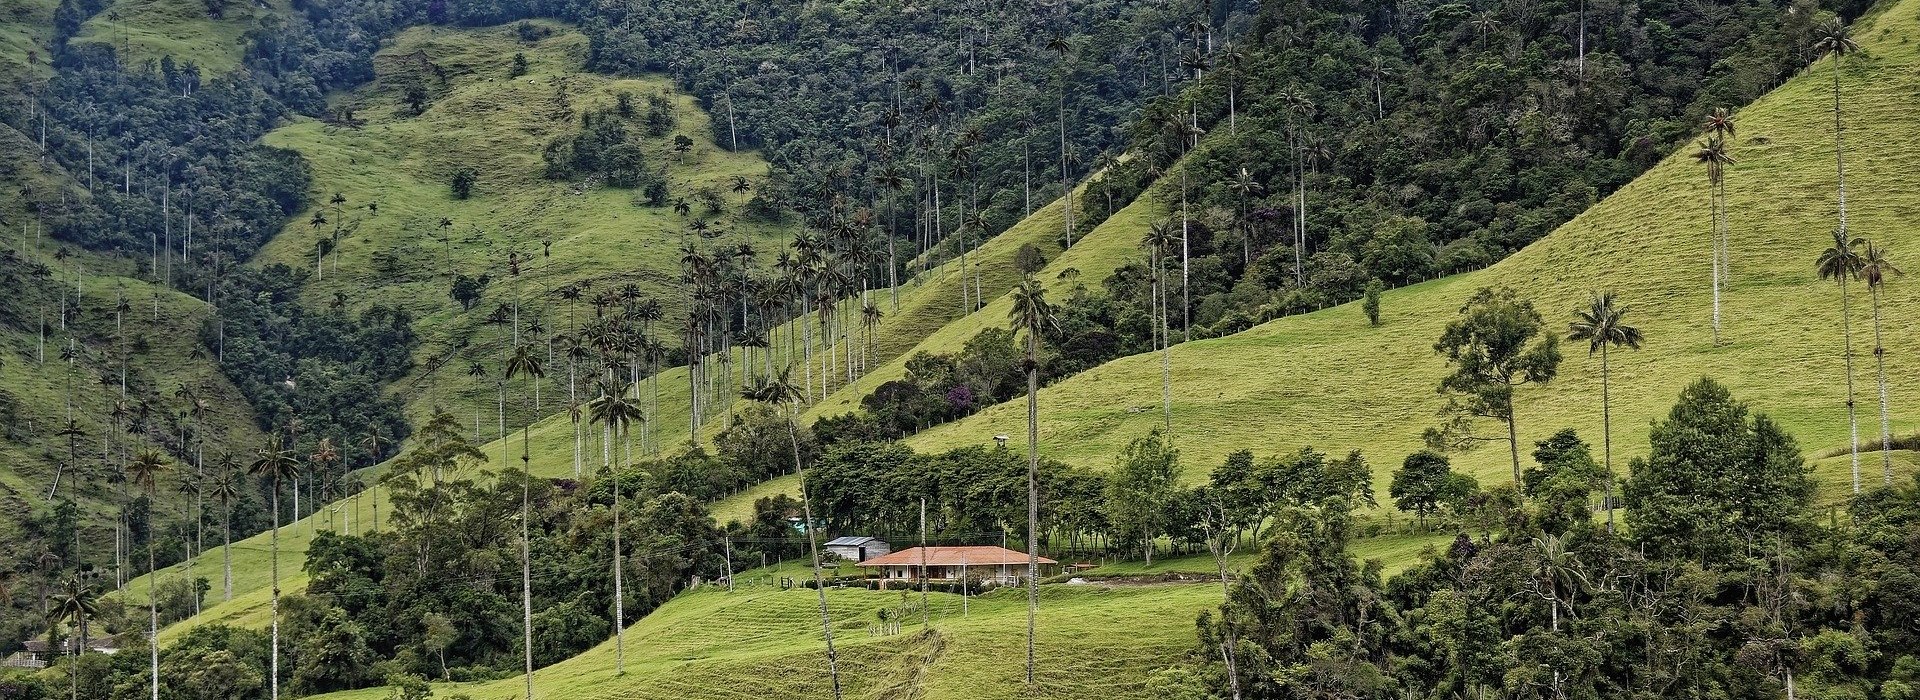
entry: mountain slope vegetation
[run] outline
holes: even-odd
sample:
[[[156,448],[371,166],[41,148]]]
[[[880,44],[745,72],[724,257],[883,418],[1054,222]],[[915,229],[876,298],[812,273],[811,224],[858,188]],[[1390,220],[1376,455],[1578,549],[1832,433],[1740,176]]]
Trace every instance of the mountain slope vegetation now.
[[[1823,63],[1738,112],[1737,163],[1727,169],[1731,251],[1730,278],[1724,292],[1725,342],[1715,347],[1711,333],[1712,297],[1706,175],[1687,150],[1671,155],[1642,177],[1532,246],[1485,270],[1390,290],[1381,299],[1381,325],[1369,326],[1358,302],[1279,320],[1236,335],[1174,346],[1171,353],[1174,393],[1173,422],[1189,455],[1209,462],[1248,444],[1363,448],[1387,458],[1416,450],[1443,402],[1435,390],[1446,368],[1432,343],[1475,289],[1498,284],[1522,291],[1546,317],[1549,330],[1560,331],[1593,290],[1614,290],[1648,338],[1644,350],[1613,354],[1613,422],[1621,463],[1644,443],[1646,425],[1671,402],[1669,389],[1697,376],[1713,376],[1773,415],[1815,450],[1827,453],[1846,447],[1839,288],[1814,274],[1814,260],[1830,243],[1834,205],[1831,62]],[[1864,53],[1849,59],[1842,75],[1848,141],[1877,154],[1872,160],[1848,162],[1849,212],[1853,230],[1886,246],[1896,257],[1909,246],[1898,221],[1916,205],[1905,200],[1915,163],[1911,123],[1900,96],[1911,89],[1911,25],[1889,10],[1858,33]],[[1161,421],[1158,407],[1160,357],[1140,354],[1063,381],[1041,393],[1042,443],[1050,456],[1097,467],[1125,443]],[[1521,440],[1528,444],[1566,426],[1594,436],[1600,430],[1599,357],[1569,343],[1560,373],[1550,384],[1518,392]],[[1020,406],[1005,405],[913,437],[908,443],[929,450],[973,443],[982,435],[1018,432],[1025,420]],[[1918,360],[1889,346],[1886,362],[1893,397],[1920,391],[1908,369]],[[1481,478],[1498,477],[1505,450],[1487,449],[1460,456],[1460,464]],[[1883,334],[1890,339],[1915,333],[1912,318],[1882,309]],[[1881,293],[1886,310],[1915,304],[1915,288],[1894,282]],[[1910,433],[1920,421],[1908,402],[1892,402],[1894,433]],[[1863,307],[1855,304],[1855,333],[1863,333]],[[1863,426],[1876,421],[1863,401]]]

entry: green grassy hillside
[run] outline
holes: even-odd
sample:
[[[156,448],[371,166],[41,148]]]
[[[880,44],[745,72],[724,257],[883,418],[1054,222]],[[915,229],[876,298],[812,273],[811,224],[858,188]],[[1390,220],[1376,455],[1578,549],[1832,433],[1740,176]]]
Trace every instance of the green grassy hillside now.
[[[210,409],[204,418],[205,454],[211,460],[223,453],[240,454],[261,439],[245,399],[208,358],[199,355],[198,331],[212,309],[197,299],[141,281],[119,260],[82,253],[61,263],[44,251],[35,256],[60,271],[45,285],[64,285],[70,297],[77,277],[81,293],[80,314],[70,329],[89,339],[71,364],[60,357],[68,333],[59,326],[57,302],[44,305],[50,331],[43,347],[35,328],[0,327],[0,384],[11,407],[4,429],[18,440],[0,441],[0,532],[45,509],[57,473],[60,477],[59,498],[73,498],[82,512],[84,555],[89,564],[110,568],[113,549],[112,519],[135,493],[117,471],[122,450],[129,455],[177,442],[176,415],[186,408],[178,393],[184,388],[206,400]],[[155,515],[162,521],[191,520],[191,499],[181,493],[195,471],[176,457],[170,471],[158,480],[160,511]],[[149,351],[135,355],[129,366],[126,399],[121,397],[119,353],[144,345]],[[74,445],[58,434],[70,416],[84,433]],[[130,309],[120,318],[124,333],[114,340],[115,308],[123,297]],[[24,555],[33,543],[17,540],[0,545]],[[127,409],[116,434],[113,414],[116,403]],[[77,454],[77,468],[63,468]]]
[[[764,584],[730,593],[714,587],[684,594],[627,630],[627,676],[614,676],[613,642],[534,674],[540,697],[593,698],[707,698],[822,697],[829,689],[814,592],[800,587],[786,592]],[[835,618],[835,640],[848,697],[989,698],[1027,697],[1023,687],[1025,596],[1021,590],[1004,590],[971,599],[964,614],[959,597],[934,593],[929,604],[933,635],[921,636],[916,613],[898,636],[868,635],[880,609],[902,605],[903,593],[836,589],[828,595]],[[1048,586],[1041,597],[1045,615],[1038,638],[1039,684],[1042,696],[1155,697],[1145,683],[1151,672],[1191,645],[1192,615],[1220,599],[1218,584]],[[435,694],[465,693],[478,700],[516,698],[525,694],[523,678],[486,683],[450,685]],[[320,696],[332,700],[385,698],[384,688]]]
[[[162,639],[184,633],[190,626],[218,622],[262,626],[267,622],[270,545],[268,532],[238,540],[232,550],[235,598],[226,602],[219,587],[222,553],[214,548],[195,560],[160,572],[162,577],[181,576],[189,566],[216,583],[202,614],[168,628]],[[873,355],[876,364],[898,365],[903,352],[921,345],[921,339],[963,318],[959,301],[959,263],[957,259],[933,268],[900,290],[900,311],[890,313],[874,334]],[[1021,244],[1043,245],[1061,225],[1061,212],[1057,202],[969,253],[968,264],[979,262],[983,268],[977,285],[996,297],[1015,282],[1010,262]],[[367,489],[358,503],[335,504],[337,516],[327,512],[286,525],[280,533],[282,589],[296,592],[304,589],[304,576],[299,573],[301,558],[321,521],[336,516],[338,527],[362,530],[373,526],[376,508],[387,511],[384,488]],[[526,448],[534,474],[552,478],[572,477],[573,426],[564,415],[550,415],[530,427]],[[659,381],[658,411],[650,411],[646,426],[654,444],[685,445],[688,434],[688,377],[685,367],[664,370]],[[493,468],[517,462],[524,448],[518,433],[504,443],[486,438],[497,429],[490,410],[482,419],[481,438]],[[715,516],[722,522],[750,515],[753,497],[796,488],[787,480],[775,480],[718,504]],[[864,380],[852,389],[840,388],[832,395],[852,404],[869,388]],[[599,456],[597,437],[588,429],[587,469],[597,469]],[[563,373],[548,389],[552,396],[565,396]],[[706,440],[725,423],[724,416],[709,423],[702,439]],[[652,403],[654,385],[650,381],[639,388],[642,396]],[[131,597],[139,599],[145,580],[134,583]],[[877,292],[875,298],[890,308],[890,296]],[[514,399],[523,403],[524,387],[518,387]],[[1090,249],[1084,242],[1074,250]]]
[[[1432,389],[1445,369],[1431,343],[1467,296],[1483,285],[1509,285],[1529,295],[1558,331],[1591,289],[1612,289],[1635,308],[1630,318],[1648,335],[1647,349],[1614,355],[1613,386],[1617,463],[1644,452],[1648,422],[1665,413],[1682,384],[1711,375],[1791,429],[1817,467],[1823,502],[1835,502],[1847,489],[1848,458],[1831,454],[1846,443],[1837,288],[1811,273],[1833,219],[1830,63],[1823,63],[1739,114],[1740,136],[1728,180],[1733,226],[1732,280],[1723,307],[1725,344],[1711,342],[1704,173],[1680,153],[1540,242],[1490,269],[1390,291],[1380,327],[1369,327],[1356,304],[1279,320],[1235,336],[1180,345],[1172,353],[1175,429],[1194,480],[1232,449],[1278,454],[1308,443],[1327,450],[1364,449],[1382,482],[1400,456],[1415,449],[1441,402]],[[694,689],[766,696],[814,693],[822,681],[810,596],[802,592],[690,592],[634,626],[628,678],[614,679],[607,645],[537,674],[547,691],[573,697],[668,697]],[[1849,177],[1851,225],[1901,255],[1920,253],[1901,225],[1920,209],[1911,172],[1920,172],[1920,118],[1909,102],[1919,89],[1916,0],[1907,0],[1862,23],[1856,32],[1866,52],[1843,71],[1852,155]],[[1043,656],[1074,660],[1050,666],[1042,685],[1050,696],[1137,692],[1156,662],[1189,647],[1192,613],[1218,598],[1211,585],[1049,587],[1042,628]],[[981,598],[965,620],[952,620],[948,598],[939,640],[863,639],[864,623],[845,618],[848,665],[863,671],[859,695],[887,697],[904,678],[925,697],[1012,697],[1018,690],[1019,596]],[[1127,441],[1159,423],[1160,357],[1137,355],[1060,382],[1042,393],[1042,449],[1051,457],[1102,469]],[[1521,439],[1530,442],[1569,425],[1597,443],[1600,423],[1598,361],[1571,344],[1558,380],[1520,393]],[[1913,432],[1920,422],[1910,397],[1920,392],[1919,363],[1897,340],[1920,333],[1920,290],[1896,278],[1883,301],[1895,431]],[[899,371],[897,359],[914,349],[949,350],[981,328],[1004,323],[1004,299],[960,320],[930,314],[897,337],[889,364],[813,409],[815,417],[845,411],[867,387]],[[1149,199],[1118,214],[1042,273],[1056,290],[1067,266],[1089,281],[1134,255],[1143,226],[1162,211]],[[1012,402],[912,438],[918,450],[945,449],[1023,430],[1023,407]],[[314,292],[389,285],[437,302],[430,271],[400,283],[363,277],[372,267],[351,262],[372,220],[345,245],[348,265]],[[552,417],[533,428],[534,471],[554,476],[570,470],[571,428]],[[1865,303],[1855,304],[1862,439],[1877,433]],[[1459,456],[1457,463],[1488,483],[1507,475],[1504,450],[1491,448]],[[685,402],[684,373],[668,372],[654,430],[686,430],[667,407]],[[1374,554],[1403,565],[1428,539],[1393,537],[1367,542]],[[294,227],[268,258],[294,262],[310,255],[314,234]],[[935,274],[902,299],[908,302],[937,306],[958,296]],[[893,600],[889,595],[837,590],[835,608],[865,614]],[[395,95],[375,89],[366,95],[371,130],[404,126],[379,112]],[[449,206],[492,215],[487,194],[472,203],[437,203],[409,215],[419,222]],[[479,697],[510,697],[522,687],[518,679],[460,688]],[[446,197],[423,168],[398,191]],[[258,603],[237,602],[208,614],[257,622]],[[250,576],[263,571],[264,537],[245,543]],[[474,253],[514,241],[491,235],[459,244]],[[1861,459],[1869,484],[1878,480],[1878,454]],[[411,239],[431,257],[430,231],[415,229]],[[1917,456],[1897,453],[1897,470],[1912,473]],[[324,127],[306,123],[282,133],[284,139]],[[360,167],[357,155],[336,157],[332,167]],[[298,552],[302,535],[287,534],[282,546]],[[1114,628],[1129,631],[1123,648],[1112,640]],[[777,481],[743,496],[781,490]],[[384,185],[391,169],[366,178]],[[339,696],[380,698],[381,690]]]
[[[597,290],[636,283],[674,316],[685,304],[677,291],[678,251],[693,218],[638,204],[637,191],[580,185],[543,178],[542,151],[555,136],[578,128],[578,113],[611,108],[617,93],[668,94],[675,105],[678,132],[698,142],[684,158],[671,153],[670,137],[643,140],[649,166],[666,166],[671,193],[689,198],[702,185],[723,188],[736,174],[758,181],[766,175],[766,163],[753,153],[724,151],[708,141],[707,117],[663,78],[618,79],[582,72],[587,39],[558,24],[538,23],[552,34],[535,42],[522,42],[511,26],[469,31],[425,26],[407,30],[376,58],[377,82],[335,100],[336,108],[351,108],[366,125],[354,129],[305,120],[271,133],[266,143],[299,151],[313,166],[315,206],[344,229],[344,238],[306,291],[310,304],[328,304],[340,293],[353,309],[381,302],[413,311],[424,340],[415,376],[398,384],[422,415],[433,404],[458,409],[492,403],[492,381],[476,382],[463,375],[470,361],[483,361],[497,374],[508,331],[482,328],[482,319],[497,305],[519,299],[527,318],[544,306],[549,331],[567,331],[567,308],[550,292],[575,281],[592,280]],[[312,228],[302,213],[255,260],[314,269],[318,240],[333,237],[334,224]],[[710,218],[729,243],[747,241],[769,252],[789,237],[794,229],[735,215],[740,199],[729,193],[729,213]],[[491,275],[494,281],[472,311],[465,312],[448,296],[454,274]],[[479,173],[473,198],[457,201],[450,191],[451,176],[463,166]],[[423,84],[433,99],[417,117],[402,101],[408,84]],[[507,273],[510,252],[531,260],[516,280]],[[512,56],[525,54],[530,73],[509,79]],[[452,357],[435,373],[427,369],[435,356]],[[335,193],[347,200],[338,208],[328,204]]]
[[[1381,326],[1369,327],[1357,303],[1279,320],[1237,335],[1179,345],[1172,351],[1174,428],[1194,479],[1235,448],[1277,454],[1307,444],[1330,450],[1364,449],[1382,482],[1401,456],[1420,447],[1420,431],[1434,423],[1442,400],[1433,390],[1446,367],[1431,345],[1467,297],[1483,285],[1507,285],[1524,292],[1559,333],[1591,290],[1616,290],[1647,337],[1645,350],[1613,354],[1613,423],[1617,463],[1644,452],[1648,421],[1663,415],[1685,383],[1702,376],[1714,377],[1792,430],[1811,457],[1846,445],[1840,288],[1817,279],[1812,267],[1835,222],[1831,62],[1824,62],[1738,114],[1739,140],[1727,179],[1731,218],[1731,282],[1724,295],[1724,344],[1712,343],[1706,177],[1683,151],[1541,241],[1489,269],[1391,291],[1384,298]],[[1855,29],[1865,54],[1851,59],[1842,74],[1847,122],[1851,230],[1886,244],[1896,262],[1920,256],[1908,223],[1920,206],[1914,175],[1920,168],[1920,117],[1910,101],[1920,84],[1913,3],[1903,1]],[[1041,450],[1051,457],[1102,469],[1126,443],[1159,423],[1160,359],[1136,355],[1087,372],[1041,392]],[[1570,343],[1557,380],[1519,391],[1518,423],[1525,445],[1570,426],[1598,444],[1601,429],[1599,358]],[[1904,339],[1920,335],[1920,285],[1895,278],[1882,299],[1894,432],[1920,429],[1920,359]],[[1008,403],[916,436],[908,442],[922,451],[979,443],[980,436],[1024,431],[1024,406]],[[1878,429],[1867,296],[1857,283],[1852,292],[1862,442],[1877,443]],[[1499,482],[1508,472],[1504,445],[1459,456],[1457,463],[1484,481]],[[1879,457],[1862,458],[1870,483],[1879,482]],[[1845,461],[1821,460],[1822,470],[1846,469]]]
[[[286,0],[116,0],[104,11],[87,21],[74,42],[107,44],[120,49],[132,66],[170,56],[178,63],[193,63],[209,74],[227,73],[238,68],[245,48],[244,34],[258,19],[289,11]]]
[[[49,58],[46,44],[52,32],[53,12],[58,3],[51,0],[0,0],[0,82],[9,82],[32,75],[44,74],[47,69]]]

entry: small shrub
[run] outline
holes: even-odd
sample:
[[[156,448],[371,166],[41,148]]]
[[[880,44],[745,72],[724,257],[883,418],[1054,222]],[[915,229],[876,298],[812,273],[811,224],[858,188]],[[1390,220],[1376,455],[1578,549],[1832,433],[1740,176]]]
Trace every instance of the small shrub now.
[[[452,194],[456,199],[463,200],[469,199],[477,182],[477,171],[471,168],[461,168],[453,174],[450,185]]]

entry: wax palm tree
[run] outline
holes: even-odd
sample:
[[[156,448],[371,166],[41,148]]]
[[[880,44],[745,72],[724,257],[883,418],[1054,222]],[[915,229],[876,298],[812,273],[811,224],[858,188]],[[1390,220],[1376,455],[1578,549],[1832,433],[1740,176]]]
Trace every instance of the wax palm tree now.
[[[826,598],[815,521],[812,515],[810,498],[797,437],[797,405],[803,399],[802,392],[790,382],[791,366],[776,376],[763,377],[742,391],[742,398],[772,406],[782,406],[785,410],[796,475],[799,480],[803,506],[804,528],[808,541],[814,581],[818,597],[818,609],[821,620],[834,698],[838,700],[843,696],[837,668],[837,656],[833,642],[831,618]]]
[[[340,453],[336,447],[334,440],[330,437],[323,437],[315,444],[315,451],[309,457],[309,462],[316,474],[323,474],[329,471],[329,465],[340,459]],[[330,527],[334,524],[330,515],[329,520]]]
[[[865,338],[865,346],[863,350],[861,363],[863,372],[867,371],[867,365],[870,360],[873,338],[875,331],[885,315],[879,307],[871,301],[866,301],[861,308],[861,320]]]
[[[84,653],[88,640],[88,620],[99,613],[99,597],[90,584],[83,583],[77,574],[66,579],[63,592],[53,595],[47,613],[47,620],[51,639],[53,631],[62,622],[71,620],[78,640],[70,641],[67,647],[74,655]],[[70,666],[70,677],[73,699],[78,700],[78,664],[73,662]]]
[[[1816,40],[1813,48],[1820,57],[1833,57],[1832,80],[1837,195],[1838,199],[1838,235],[1843,238],[1849,234],[1846,204],[1841,79],[1841,71],[1846,57],[1859,51],[1859,46],[1851,37],[1850,28],[1837,17],[1828,20],[1815,29]]]
[[[1028,482],[1028,628],[1026,654],[1026,681],[1030,687],[1034,682],[1035,653],[1034,649],[1038,599],[1037,533],[1038,529],[1038,474],[1037,401],[1040,337],[1043,330],[1056,324],[1054,309],[1045,297],[1045,288],[1030,273],[1013,292],[1013,306],[1008,316],[1015,331],[1026,331],[1026,357],[1024,361],[1027,384]]]
[[[209,487],[208,493],[221,504],[222,521],[223,601],[231,601],[233,584],[231,550],[231,527],[232,503],[243,495],[243,483],[230,456],[222,456],[218,462],[219,470]]]
[[[1597,351],[1601,356],[1602,366],[1603,446],[1604,463],[1607,472],[1605,491],[1609,533],[1614,530],[1614,472],[1611,460],[1610,405],[1610,371],[1608,357],[1610,347],[1640,348],[1644,340],[1643,332],[1623,320],[1631,308],[1617,302],[1614,292],[1594,292],[1587,307],[1575,310],[1575,319],[1569,326],[1569,340],[1588,340],[1591,354]]]
[[[1162,354],[1163,396],[1163,418],[1170,429],[1170,336],[1167,317],[1166,288],[1164,255],[1180,239],[1170,221],[1150,223],[1148,233],[1142,238],[1142,244],[1148,249],[1153,288],[1150,293],[1152,306],[1157,307],[1155,326],[1152,331],[1158,336],[1158,346]]]
[[[1724,275],[1724,226],[1723,222],[1725,205],[1724,175],[1726,166],[1736,162],[1729,154],[1724,137],[1715,134],[1702,140],[1694,156],[1695,160],[1705,166],[1710,186],[1710,221],[1713,252],[1711,280],[1713,289],[1712,330],[1715,345],[1720,345],[1721,313],[1721,292]]]
[[[1859,248],[1865,244],[1861,239],[1848,239],[1841,228],[1833,231],[1834,245],[1822,252],[1816,262],[1816,270],[1822,280],[1834,279],[1841,288],[1843,307],[1843,349],[1846,378],[1846,405],[1848,410],[1850,429],[1850,446],[1853,492],[1857,494],[1861,489],[1858,430],[1853,379],[1853,367],[1851,346],[1849,280],[1859,277],[1863,264]]]
[[[520,345],[506,364],[506,379],[511,380],[516,377],[523,376],[532,381],[537,381],[544,377],[543,361],[541,357],[533,353],[527,345]]]
[[[1730,284],[1730,253],[1728,235],[1729,226],[1724,179],[1724,166],[1734,162],[1729,156],[1722,165],[1722,179],[1718,191],[1720,208],[1719,213],[1719,227],[1716,233],[1716,252],[1720,276],[1724,284]],[[1707,135],[1721,139],[1723,146],[1722,150],[1724,154],[1730,154],[1736,128],[1732,111],[1724,107],[1717,107],[1710,112],[1704,124]]]
[[[637,402],[628,397],[629,385],[616,378],[604,378],[597,381],[600,394],[588,404],[589,420],[603,428],[603,468],[612,479],[613,503],[613,570],[616,646],[616,674],[624,674],[624,614],[621,530],[620,522],[621,504],[621,473],[612,466],[611,451],[615,439],[626,436],[632,424],[646,420]],[[627,461],[631,461],[631,450],[628,450]]]
[[[1882,342],[1880,304],[1881,289],[1890,277],[1898,275],[1902,272],[1892,264],[1884,247],[1872,241],[1867,241],[1861,256],[1859,276],[1868,284],[1871,296],[1880,419],[1884,485],[1891,486],[1893,478],[1891,466],[1891,436],[1887,380],[1884,365],[1884,347]]]
[[[155,540],[152,513],[158,475],[169,469],[168,460],[157,450],[148,449],[139,453],[125,468],[127,478],[136,485],[147,498],[146,516],[148,567],[148,601],[150,624],[148,640],[150,655],[150,687],[152,700],[159,700],[159,675],[157,629],[157,614],[158,606],[156,581],[158,574],[155,564]]]
[[[257,452],[257,458],[249,467],[249,474],[269,480],[271,484],[271,508],[273,516],[270,544],[271,659],[270,668],[270,700],[279,700],[279,614],[280,591],[278,584],[278,534],[280,527],[279,497],[283,480],[296,478],[302,465],[294,450],[285,443],[279,433],[275,432],[270,436],[266,445]]]
[[[1243,264],[1251,265],[1251,229],[1248,225],[1248,204],[1251,198],[1264,193],[1264,185],[1243,165],[1228,186],[1238,196],[1240,208],[1238,223],[1240,227],[1243,246]]]

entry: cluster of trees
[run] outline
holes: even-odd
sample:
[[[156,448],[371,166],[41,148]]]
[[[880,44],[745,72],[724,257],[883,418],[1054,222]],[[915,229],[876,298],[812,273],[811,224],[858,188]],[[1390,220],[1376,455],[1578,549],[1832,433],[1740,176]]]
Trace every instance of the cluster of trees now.
[[[1813,508],[1810,470],[1790,436],[1708,379],[1686,387],[1667,418],[1652,426],[1648,457],[1635,460],[1625,490],[1629,535],[1611,532],[1593,519],[1585,500],[1599,487],[1590,457],[1571,456],[1560,437],[1543,443],[1540,455],[1569,466],[1548,471],[1525,496],[1507,484],[1496,489],[1488,517],[1420,564],[1391,578],[1353,554],[1356,500],[1338,494],[1279,510],[1258,563],[1232,583],[1226,605],[1201,615],[1191,675],[1167,674],[1169,697],[1477,697],[1483,692],[1522,697],[1910,697],[1920,679],[1914,581],[1920,581],[1920,485],[1882,486],[1854,497],[1826,519]]]
[[[533,479],[522,469],[485,469],[486,457],[466,441],[453,416],[439,412],[423,426],[415,448],[396,461],[381,479],[392,503],[379,522],[324,523],[311,544],[302,567],[311,579],[304,594],[276,598],[276,627],[267,633],[207,625],[165,651],[157,673],[163,697],[210,698],[259,697],[269,691],[303,695],[382,684],[399,675],[470,681],[521,673],[523,658],[538,666],[559,662],[603,641],[613,630],[616,589],[627,612],[643,615],[697,579],[719,579],[727,573],[727,555],[756,559],[760,548],[750,540],[730,550],[699,500],[664,486],[675,479],[667,462],[615,466],[586,481]],[[98,687],[146,693],[149,666],[82,658],[55,675],[77,688]],[[49,636],[136,628],[118,608],[103,610],[49,614]],[[284,480],[308,460],[268,450],[251,470],[267,480]],[[618,588],[606,572],[609,551],[619,551],[629,564]],[[199,680],[213,672],[233,679],[233,688],[220,689]],[[523,604],[531,629],[521,635]],[[791,534],[773,544],[791,548]],[[535,562],[515,572],[514,561]]]
[[[662,94],[647,94],[643,109],[632,94],[623,92],[616,96],[616,104],[606,110],[583,112],[580,116],[580,131],[556,137],[545,149],[546,176],[555,179],[571,179],[579,177],[596,177],[613,187],[641,190],[651,206],[666,206],[668,195],[663,167],[650,166],[641,143],[636,140],[635,126],[645,138],[661,138],[670,134],[676,123],[670,100]]]
[[[860,402],[865,414],[858,417],[872,423],[862,434],[882,434],[895,438],[905,437],[925,428],[969,415],[985,407],[1011,399],[1024,391],[1020,363],[1023,355],[1010,329],[989,328],[969,339],[957,354],[916,353],[906,361],[906,378],[884,382]]]

